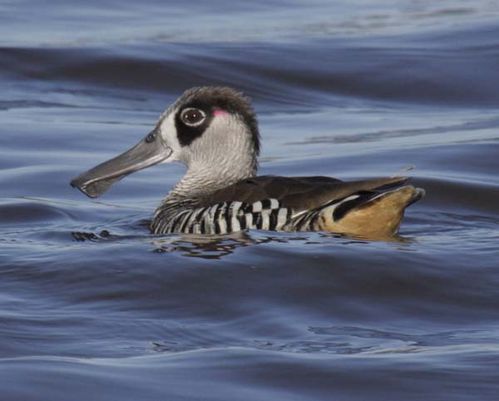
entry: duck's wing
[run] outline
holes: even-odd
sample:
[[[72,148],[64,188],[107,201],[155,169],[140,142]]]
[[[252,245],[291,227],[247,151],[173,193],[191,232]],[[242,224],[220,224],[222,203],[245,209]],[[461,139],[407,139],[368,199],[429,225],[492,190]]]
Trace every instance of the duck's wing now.
[[[209,203],[230,202],[238,201],[248,204],[269,199],[275,199],[279,201],[280,207],[290,208],[295,212],[306,210],[314,210],[334,201],[346,198],[355,194],[369,192],[381,192],[404,185],[407,181],[406,177],[388,177],[346,182],[334,178],[318,176],[302,177],[259,176],[241,181],[214,193],[209,198]]]

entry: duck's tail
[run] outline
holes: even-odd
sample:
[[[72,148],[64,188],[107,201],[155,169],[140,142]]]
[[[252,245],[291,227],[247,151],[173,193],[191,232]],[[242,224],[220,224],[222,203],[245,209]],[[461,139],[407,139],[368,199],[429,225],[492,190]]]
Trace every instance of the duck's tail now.
[[[382,191],[367,191],[354,194],[338,202],[324,206],[318,212],[315,222],[319,230],[365,238],[376,239],[391,237],[397,233],[406,208],[423,197],[425,193],[423,189],[408,185]]]

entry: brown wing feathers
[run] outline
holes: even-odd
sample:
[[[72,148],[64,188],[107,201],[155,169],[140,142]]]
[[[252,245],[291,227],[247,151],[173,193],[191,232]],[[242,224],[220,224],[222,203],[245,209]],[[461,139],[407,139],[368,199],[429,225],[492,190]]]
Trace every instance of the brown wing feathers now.
[[[206,201],[212,203],[230,201],[238,201],[246,203],[252,203],[266,199],[277,199],[283,207],[291,208],[296,211],[315,209],[334,200],[344,198],[361,191],[382,191],[403,185],[408,179],[404,177],[378,178],[358,181],[346,182],[327,177],[285,177],[261,176],[242,181],[218,191],[211,195]]]

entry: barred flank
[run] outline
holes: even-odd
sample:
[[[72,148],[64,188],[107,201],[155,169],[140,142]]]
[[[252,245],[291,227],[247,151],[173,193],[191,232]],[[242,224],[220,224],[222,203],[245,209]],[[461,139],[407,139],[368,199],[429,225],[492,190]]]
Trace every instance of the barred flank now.
[[[154,233],[158,234],[175,233],[226,234],[247,229],[276,230],[281,230],[288,223],[291,216],[291,209],[280,207],[279,201],[275,199],[266,199],[249,204],[246,204],[238,201],[230,202],[222,202],[209,207],[178,210],[170,210],[161,215],[156,217],[152,227]]]

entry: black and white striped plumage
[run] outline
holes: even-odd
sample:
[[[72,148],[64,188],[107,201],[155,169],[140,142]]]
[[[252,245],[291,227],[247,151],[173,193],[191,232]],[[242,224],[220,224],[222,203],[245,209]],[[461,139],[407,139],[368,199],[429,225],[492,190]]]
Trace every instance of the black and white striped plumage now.
[[[162,162],[178,161],[187,166],[187,172],[158,207],[151,223],[151,231],[156,234],[174,233],[225,234],[248,229],[287,231],[321,230],[358,235],[384,234],[389,235],[397,231],[405,208],[422,197],[425,191],[405,184],[407,180],[401,177],[395,177],[346,182],[327,177],[256,177],[260,142],[256,117],[247,98],[230,88],[216,87],[202,87],[188,90],[164,112],[156,126],[141,142],[121,155],[99,165],[74,179],[71,184],[91,197],[99,196],[115,182],[134,171]]]
[[[275,199],[265,199],[250,204],[237,201],[220,202],[211,206],[186,208],[182,210],[178,210],[175,204],[159,209],[151,225],[152,233],[220,234],[227,234],[248,229],[256,229],[278,231],[284,230],[291,220],[292,212],[291,208],[281,207],[279,201]]]

